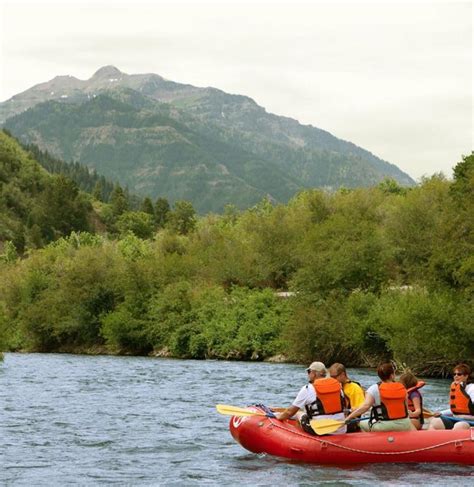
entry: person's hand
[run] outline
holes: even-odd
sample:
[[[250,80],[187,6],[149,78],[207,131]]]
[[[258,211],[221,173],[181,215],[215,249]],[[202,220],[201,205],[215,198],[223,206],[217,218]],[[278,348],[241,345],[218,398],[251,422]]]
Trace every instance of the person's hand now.
[[[441,416],[441,412],[437,411],[435,412],[433,412],[432,415],[434,417],[439,417]]]

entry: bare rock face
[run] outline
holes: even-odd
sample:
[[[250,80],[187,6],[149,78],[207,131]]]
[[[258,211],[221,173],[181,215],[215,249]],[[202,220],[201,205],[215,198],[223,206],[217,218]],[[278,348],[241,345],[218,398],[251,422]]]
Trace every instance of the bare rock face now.
[[[92,81],[100,79],[114,79],[119,78],[125,73],[123,73],[117,68],[111,65],[107,65],[98,69],[90,79],[90,81]]]
[[[167,347],[165,347],[161,349],[154,352],[152,356],[164,358],[168,358],[172,357],[172,353],[170,351]]]
[[[287,363],[289,362],[288,357],[282,354],[277,354],[279,355],[272,356],[265,360],[266,362],[277,363]]]

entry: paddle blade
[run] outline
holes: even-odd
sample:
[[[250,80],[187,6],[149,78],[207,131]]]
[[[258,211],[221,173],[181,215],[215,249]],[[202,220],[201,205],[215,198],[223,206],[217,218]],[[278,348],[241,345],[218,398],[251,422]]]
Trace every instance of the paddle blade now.
[[[219,413],[224,415],[237,416],[241,417],[246,416],[258,415],[265,416],[266,414],[261,411],[257,411],[233,406],[221,404],[216,404],[216,408]]]
[[[344,425],[344,421],[339,421],[331,419],[316,419],[310,421],[310,425],[314,432],[319,435],[332,433],[336,431],[343,425]]]

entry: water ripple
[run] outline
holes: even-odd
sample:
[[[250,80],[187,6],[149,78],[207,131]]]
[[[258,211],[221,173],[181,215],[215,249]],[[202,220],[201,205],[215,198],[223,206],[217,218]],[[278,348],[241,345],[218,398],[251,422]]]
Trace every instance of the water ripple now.
[[[259,402],[282,406],[290,404],[300,386],[306,379],[303,366],[283,364],[195,361],[134,357],[85,356],[36,354],[6,354],[4,363],[0,365],[0,387],[3,392],[0,485],[32,486],[95,485],[99,484],[188,486],[203,485],[233,486],[238,485],[268,486],[283,485],[314,486],[433,485],[457,487],[474,484],[474,467],[419,465],[415,468],[402,465],[369,465],[349,467],[306,465],[247,452],[234,442],[228,431],[228,418],[216,414],[215,403],[223,403],[241,406]],[[432,380],[424,389],[426,405],[434,410],[444,406],[449,382]],[[366,387],[375,381],[374,374],[364,370],[353,371],[353,376]]]

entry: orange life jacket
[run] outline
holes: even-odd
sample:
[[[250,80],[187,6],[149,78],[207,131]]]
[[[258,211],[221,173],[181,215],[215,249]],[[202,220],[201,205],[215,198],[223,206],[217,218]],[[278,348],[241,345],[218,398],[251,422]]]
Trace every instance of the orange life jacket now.
[[[415,386],[408,389],[407,388],[408,406],[408,410],[413,412],[414,410],[415,412],[415,407],[411,398],[410,395],[412,392],[417,391],[425,385],[425,382],[419,380]],[[422,402],[422,400],[421,395],[420,393],[420,398]],[[422,408],[422,403],[421,406]]]
[[[341,384],[335,378],[327,378],[317,379],[313,382],[313,386],[316,392],[316,400],[313,404],[306,406],[306,410],[309,417],[324,414],[334,414],[343,412],[344,408],[344,396]]]
[[[411,393],[417,391],[425,385],[425,381],[418,381],[416,385],[416,386],[407,389],[408,406],[408,410],[413,412],[414,410],[415,412],[415,408],[411,395]],[[420,392],[419,394],[421,411],[419,417],[417,418],[413,418],[419,420],[420,424],[424,424],[423,407],[423,398]]]
[[[467,384],[463,383],[458,383],[452,382],[450,390],[450,408],[453,414],[463,414],[474,415],[474,404],[469,395],[465,390]]]
[[[406,418],[408,417],[407,400],[407,391],[404,385],[398,382],[391,382],[389,383],[379,383],[378,385],[381,401],[381,405],[372,408],[371,416],[376,420],[393,420]]]

